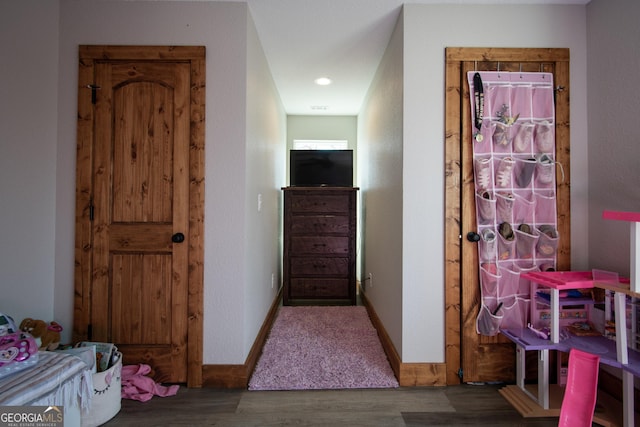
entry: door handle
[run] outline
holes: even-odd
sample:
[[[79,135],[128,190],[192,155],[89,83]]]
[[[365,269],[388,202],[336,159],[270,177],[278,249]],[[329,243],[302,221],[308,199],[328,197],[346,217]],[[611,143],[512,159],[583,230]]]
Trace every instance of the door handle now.
[[[478,233],[471,231],[472,232],[468,232],[466,236],[468,241],[472,242],[476,242],[480,241],[480,236]]]
[[[184,234],[179,232],[174,234],[173,234],[171,239],[173,243],[180,243],[184,242],[185,238]]]

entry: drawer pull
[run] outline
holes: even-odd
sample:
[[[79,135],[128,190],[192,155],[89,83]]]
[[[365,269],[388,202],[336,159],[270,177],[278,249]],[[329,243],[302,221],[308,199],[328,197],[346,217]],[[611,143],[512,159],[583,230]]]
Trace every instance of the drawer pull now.
[[[326,247],[326,244],[324,243],[318,243],[314,244],[314,247]]]

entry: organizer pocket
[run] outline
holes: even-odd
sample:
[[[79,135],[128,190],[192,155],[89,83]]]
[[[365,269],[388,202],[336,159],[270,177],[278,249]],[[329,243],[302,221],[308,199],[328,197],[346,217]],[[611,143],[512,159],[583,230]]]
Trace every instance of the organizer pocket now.
[[[514,263],[514,270],[518,272],[519,276],[518,283],[518,289],[516,293],[518,295],[530,295],[531,291],[531,281],[520,276],[523,272],[524,273],[535,271],[539,271],[539,267],[534,263],[531,260],[527,261],[519,261]]]
[[[478,190],[485,190],[489,189],[492,185],[492,180],[493,170],[492,165],[493,163],[491,157],[477,157],[474,161],[475,185]]]
[[[496,298],[498,294],[498,283],[501,279],[501,275],[497,272],[493,272],[489,271],[486,267],[480,267],[481,294],[483,298]],[[495,263],[490,265],[495,266]]]
[[[534,135],[535,145],[538,152],[543,153],[552,153],[554,150],[555,142],[554,131],[554,127],[552,123],[548,121],[544,120],[535,124],[535,130]]]
[[[495,187],[499,188],[504,189],[512,187],[513,179],[513,172],[515,161],[511,156],[505,156],[507,157],[497,158],[496,157],[494,166],[495,168]]]
[[[499,298],[504,298],[508,296],[512,296],[518,294],[519,287],[520,273],[514,269],[512,265],[501,265],[499,268],[500,276],[499,289],[498,294]]]
[[[538,236],[531,234],[518,230],[514,230],[516,237],[516,251],[519,259],[531,259],[533,258],[537,242],[538,242]]]
[[[516,185],[520,188],[529,188],[535,171],[537,163],[534,158],[516,158],[515,169],[514,176]]]
[[[507,260],[515,258],[515,238],[512,240],[508,240],[504,238],[501,234],[498,234],[498,260]]]
[[[496,336],[499,332],[500,326],[503,316],[500,314],[493,314],[492,309],[488,306],[482,303],[476,322],[476,330],[478,334],[489,336]],[[497,300],[493,300],[494,310],[497,306]]]
[[[549,188],[553,188],[555,184],[555,172],[556,166],[555,162],[552,157],[546,154],[542,154],[544,155],[538,157],[535,169],[535,181],[536,187]]]
[[[514,130],[515,136],[512,143],[513,147],[513,151],[516,153],[530,153],[531,151],[535,125],[532,123],[526,122],[514,125]]]
[[[479,257],[482,262],[495,262],[496,258],[497,244],[497,235],[491,228],[487,228],[481,231],[481,235],[479,243]]]
[[[500,328],[507,329],[520,329],[525,328],[528,322],[529,308],[530,299],[528,299],[517,297],[511,297],[502,301],[503,303],[502,307],[499,309],[497,314],[502,314],[503,317],[500,324]]]
[[[511,223],[513,222],[513,214],[515,199],[513,195],[509,193],[496,193],[496,217],[498,223],[506,222]]]
[[[539,237],[537,245],[537,251],[540,257],[546,258],[550,258],[555,256],[557,249],[559,240],[557,231],[554,226],[548,225],[543,225],[538,228]]]
[[[501,122],[495,121],[491,123],[492,135],[492,140],[495,147],[504,151],[508,151],[509,148],[510,150],[512,137],[511,134],[511,126],[505,124]]]
[[[489,191],[483,191],[476,194],[476,202],[478,217],[478,224],[483,225],[493,224],[496,216],[496,200]]]
[[[532,89],[532,117],[545,118],[550,119],[554,117],[554,113],[553,108],[554,104],[548,100],[553,98],[553,88],[550,86],[534,86]]]
[[[473,150],[475,154],[484,154],[489,155],[491,154],[492,130],[491,125],[489,120],[483,120],[480,130],[473,128]]]
[[[511,88],[511,110],[514,115],[518,115],[521,119],[524,117],[532,117],[531,101],[532,87],[530,84],[526,84],[522,85],[518,84]]]
[[[498,118],[501,113],[507,109],[510,103],[510,88],[507,86],[490,84],[485,86],[485,105],[489,107],[487,112],[485,109],[485,115],[489,117]]]
[[[552,190],[546,191],[543,190],[535,192],[535,202],[536,200],[535,209],[536,223],[541,224],[547,223],[548,224],[554,224],[556,221],[556,201],[554,192]]]
[[[514,193],[515,200],[513,212],[513,223],[518,224],[527,223],[525,224],[530,224],[534,223],[534,219],[536,200],[532,192],[529,191],[525,192]]]

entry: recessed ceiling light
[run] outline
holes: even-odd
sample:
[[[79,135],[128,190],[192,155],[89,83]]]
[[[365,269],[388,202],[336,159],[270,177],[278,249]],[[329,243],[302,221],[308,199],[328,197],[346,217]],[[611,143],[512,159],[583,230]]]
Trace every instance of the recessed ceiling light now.
[[[326,77],[320,77],[315,80],[315,83],[319,85],[328,85],[332,83],[332,80]]]

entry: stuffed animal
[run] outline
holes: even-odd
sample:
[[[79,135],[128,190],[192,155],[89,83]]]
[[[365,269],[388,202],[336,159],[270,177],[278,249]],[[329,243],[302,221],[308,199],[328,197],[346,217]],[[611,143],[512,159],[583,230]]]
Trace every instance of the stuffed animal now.
[[[42,320],[26,318],[20,323],[20,330],[28,333],[35,338],[40,350],[47,350],[51,351],[58,348],[60,341],[60,332],[64,329],[56,322],[52,322],[48,324]]]

